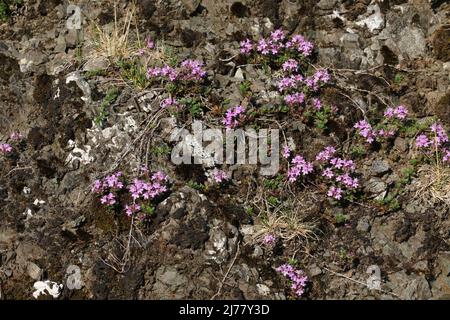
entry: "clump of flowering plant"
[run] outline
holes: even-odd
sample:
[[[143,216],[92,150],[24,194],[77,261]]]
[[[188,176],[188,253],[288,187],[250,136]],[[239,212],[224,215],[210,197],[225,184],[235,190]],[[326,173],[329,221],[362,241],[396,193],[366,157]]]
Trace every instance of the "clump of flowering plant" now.
[[[0,152],[4,154],[7,154],[12,152],[12,146],[10,144],[6,143],[0,143]]]
[[[366,143],[371,144],[375,142],[382,142],[388,139],[393,137],[397,134],[398,130],[403,124],[408,114],[408,110],[403,106],[401,105],[394,108],[389,107],[385,110],[382,121],[377,124],[373,126],[366,120],[362,120],[356,123],[354,126],[360,136],[365,139]]]
[[[262,241],[264,245],[269,246],[274,246],[276,242],[276,238],[274,234],[269,233],[265,235]]]
[[[308,278],[302,270],[296,269],[290,264],[286,263],[276,268],[276,271],[279,272],[289,280],[291,285],[291,288],[298,297],[301,297],[304,293],[308,280]]]
[[[449,139],[447,134],[444,128],[441,123],[435,122],[430,127],[430,131],[421,134],[416,137],[415,144],[418,149],[422,151],[427,155],[435,154],[437,162],[441,160],[445,164],[450,164],[450,152]]]
[[[223,123],[227,129],[230,129],[235,127],[239,125],[244,119],[245,112],[245,108],[243,106],[239,105],[237,107],[231,108],[226,111],[225,118],[223,119]]]
[[[354,177],[355,165],[353,160],[341,158],[336,155],[337,151],[334,147],[328,146],[316,156],[316,160],[319,164],[321,171],[321,176],[325,181],[330,186],[327,193],[328,196],[336,200],[341,200],[343,196],[356,190],[359,186],[358,178]]]
[[[92,188],[92,192],[99,195],[101,204],[121,210],[119,194],[124,195],[120,199],[130,199],[130,203],[125,204],[123,210],[128,217],[136,215],[139,220],[145,220],[149,214],[154,210],[150,201],[165,193],[168,189],[168,178],[163,172],[159,171],[152,174],[145,168],[141,172],[140,177],[133,179],[129,184],[124,180],[122,172],[119,171],[102,179],[95,180]]]
[[[301,176],[305,176],[313,172],[313,165],[312,163],[307,161],[300,155],[296,155],[291,159],[290,163],[290,167],[287,174],[289,182],[296,182]]]
[[[165,65],[161,67],[156,66],[148,68],[147,73],[147,79],[159,79],[163,81],[171,82],[190,81],[198,82],[204,79],[206,72],[203,68],[203,63],[197,60],[188,59],[184,61],[177,67],[172,67],[168,65]]]

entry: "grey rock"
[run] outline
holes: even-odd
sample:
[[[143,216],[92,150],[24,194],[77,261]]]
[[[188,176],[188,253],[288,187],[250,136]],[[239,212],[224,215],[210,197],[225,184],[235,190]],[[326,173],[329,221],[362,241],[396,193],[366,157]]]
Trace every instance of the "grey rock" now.
[[[431,291],[428,283],[424,275],[410,274],[408,275],[405,271],[401,271],[389,275],[389,281],[387,285],[390,289],[402,299],[410,300],[414,299],[431,299]]]
[[[372,164],[370,171],[371,174],[377,176],[377,175],[381,175],[389,171],[390,169],[390,167],[387,161],[381,160],[375,160]]]
[[[107,69],[109,65],[109,61],[107,58],[103,57],[95,57],[97,58],[90,59],[87,61],[83,68],[84,71],[92,71],[103,70]]]
[[[364,233],[369,231],[370,229],[370,225],[368,217],[364,217],[359,220],[357,225],[356,230],[360,232],[364,232]]]
[[[394,142],[394,145],[397,150],[401,152],[406,152],[408,148],[408,144],[406,140],[400,137],[397,137]]]
[[[435,274],[436,280],[431,283],[431,289],[433,294],[433,298],[438,299],[450,299],[450,276],[449,278],[450,270],[450,252],[441,252],[437,259]]]
[[[337,1],[335,0],[321,0],[317,3],[317,7],[322,10],[332,10],[335,5]]]
[[[189,14],[191,14],[196,11],[201,2],[201,0],[183,0],[181,1],[184,7]]]
[[[54,49],[55,52],[60,53],[65,53],[66,49],[66,42],[65,38],[63,34],[60,34],[56,40],[56,45]]]
[[[164,299],[177,299],[186,298],[192,289],[192,284],[188,283],[188,278],[184,275],[178,272],[176,266],[161,266],[156,272],[155,276],[156,280],[152,290],[155,298]]]
[[[385,191],[387,187],[386,183],[380,179],[378,178],[371,178],[365,185],[365,191],[371,194],[375,194],[378,195]]]
[[[321,268],[320,268],[315,264],[314,264],[309,267],[309,275],[312,277],[318,276],[318,275],[322,274],[322,272]]]
[[[27,274],[34,280],[40,280],[41,277],[43,273],[43,271],[39,266],[32,262],[28,262],[27,267]]]

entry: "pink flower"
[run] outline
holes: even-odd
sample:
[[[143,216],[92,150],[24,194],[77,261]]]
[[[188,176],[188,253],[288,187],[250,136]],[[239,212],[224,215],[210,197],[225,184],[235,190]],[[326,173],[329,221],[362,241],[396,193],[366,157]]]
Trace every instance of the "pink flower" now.
[[[334,177],[334,174],[331,168],[327,168],[323,171],[322,176],[324,176],[330,179]]]
[[[307,175],[313,171],[313,167],[312,163],[306,161],[301,155],[296,155],[291,161],[291,166],[288,171],[288,176],[289,182],[293,182],[297,181],[298,177],[302,175],[304,176]]]
[[[236,127],[239,123],[239,118],[241,118],[245,112],[245,108],[240,105],[239,105],[235,107],[227,110],[225,117],[223,120],[224,125],[225,123],[226,128],[230,129]]]
[[[112,205],[116,203],[115,195],[113,193],[109,193],[109,194],[103,196],[100,200],[102,204]]]
[[[355,128],[359,130],[359,134],[363,137],[366,138],[366,142],[371,143],[373,142],[376,136],[373,130],[371,125],[366,121],[364,120],[362,120],[360,121],[354,125],[354,129]]]
[[[337,188],[333,186],[332,186],[327,193],[328,196],[336,199],[339,200],[342,198],[342,190],[341,188]]]
[[[0,152],[2,152],[6,154],[6,153],[10,153],[12,150],[12,146],[10,144],[4,143],[0,143]]]
[[[244,54],[248,54],[253,50],[253,46],[252,42],[248,39],[247,39],[240,42],[240,52]]]
[[[313,106],[318,110],[319,110],[323,107],[322,106],[321,102],[319,98],[312,98]]]
[[[286,44],[287,49],[288,48],[293,48],[297,50],[297,51],[305,56],[309,56],[312,52],[313,48],[313,44],[310,42],[306,40],[300,35],[294,35]]]
[[[419,148],[424,148],[429,146],[430,144],[431,146],[431,142],[426,135],[422,134],[418,136],[417,135],[416,142],[416,146]]]
[[[141,207],[137,204],[133,204],[129,205],[125,205],[125,211],[127,216],[130,217],[135,213],[140,211],[141,209]]]
[[[212,173],[213,175],[213,177],[216,183],[222,183],[224,181],[229,180],[229,178],[227,174],[223,171],[218,169],[214,169]]]
[[[331,146],[327,146],[323,151],[319,152],[320,153],[316,156],[316,160],[319,161],[327,161],[336,153],[336,149],[335,148]]]
[[[276,267],[276,271],[281,273],[284,276],[288,278],[291,282],[291,289],[295,292],[297,296],[301,297],[303,295],[308,279],[304,272],[301,270],[296,270],[292,265],[288,264],[284,264],[277,268]]]
[[[19,141],[23,139],[23,135],[19,132],[15,131],[17,132],[10,133],[12,134],[10,136],[11,140],[15,141]]]
[[[298,62],[296,60],[292,59],[289,59],[283,63],[282,67],[284,71],[288,71],[292,72],[297,71],[298,66]]]
[[[178,101],[175,99],[170,97],[165,99],[160,103],[161,108],[176,107],[178,108],[180,106]]]
[[[305,96],[303,93],[295,93],[287,95],[284,98],[285,103],[290,106],[296,105],[300,105],[304,102]]]
[[[276,241],[276,237],[272,234],[266,234],[264,238],[263,239],[263,243],[267,245],[274,245]]]
[[[291,151],[290,147],[287,145],[286,144],[283,148],[282,156],[286,159],[290,157]]]

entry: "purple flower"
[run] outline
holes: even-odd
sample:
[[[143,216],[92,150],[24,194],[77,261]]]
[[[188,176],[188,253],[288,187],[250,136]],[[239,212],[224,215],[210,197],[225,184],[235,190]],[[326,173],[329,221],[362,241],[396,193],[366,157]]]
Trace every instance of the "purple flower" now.
[[[328,196],[336,199],[339,200],[342,198],[342,189],[338,187],[332,186],[327,193]]]
[[[300,155],[296,155],[291,161],[291,166],[288,171],[287,175],[288,175],[289,182],[293,182],[297,181],[298,177],[302,175],[304,176],[307,175],[313,171],[313,167],[312,163],[308,162]]]
[[[239,119],[245,112],[245,108],[240,105],[239,105],[235,107],[227,110],[225,117],[223,120],[223,122],[228,130],[229,129],[236,127],[239,123]]]
[[[318,110],[319,110],[323,107],[322,106],[321,102],[319,98],[312,98],[313,106]]]
[[[6,153],[10,153],[12,150],[12,146],[10,144],[4,143],[0,143],[0,152],[2,152],[6,154]]]
[[[290,147],[287,145],[286,144],[283,148],[282,156],[286,159],[290,157],[291,151]]]
[[[271,33],[270,37],[272,41],[277,42],[281,41],[285,39],[285,35],[282,29],[278,29],[271,32]]]
[[[418,136],[417,135],[416,142],[416,146],[419,148],[424,148],[429,146],[430,144],[431,146],[431,142],[426,135],[422,134]]]
[[[95,179],[94,184],[91,190],[91,191],[95,193],[99,193],[103,192],[103,185],[102,181],[98,180],[96,180]]]
[[[240,52],[244,54],[248,54],[253,50],[253,46],[252,42],[248,39],[247,39],[240,42]]]
[[[165,99],[160,103],[161,108],[176,107],[180,107],[179,102],[175,99],[170,97]]]
[[[187,80],[200,80],[204,77],[206,76],[206,71],[201,67],[203,67],[203,63],[201,61],[188,59],[182,62],[181,67],[185,69],[186,70],[186,74],[184,75],[184,79]]]
[[[266,234],[264,238],[263,239],[263,243],[266,245],[270,245],[270,246],[275,244],[276,240],[276,237],[272,234]]]
[[[102,204],[112,205],[116,203],[115,195],[111,192],[106,195],[102,196],[100,200]]]
[[[300,105],[304,102],[305,96],[303,93],[295,93],[287,95],[284,98],[285,103],[290,106],[296,105]]]
[[[293,59],[289,59],[283,63],[282,67],[284,71],[294,72],[297,71],[298,67],[298,62],[295,60]]]
[[[327,161],[336,153],[336,149],[335,148],[331,146],[328,146],[316,156],[316,160],[319,161]]]
[[[324,176],[330,179],[334,177],[334,174],[331,168],[327,168],[323,171],[322,176]]]
[[[301,270],[294,269],[293,265],[288,264],[284,264],[277,268],[276,267],[276,271],[280,273],[291,281],[291,289],[295,292],[297,296],[301,297],[303,295],[308,279],[304,272]]]
[[[127,216],[130,217],[135,213],[140,211],[141,209],[141,207],[137,204],[133,204],[129,205],[125,205],[125,211]]]
[[[11,140],[15,141],[19,141],[23,139],[23,135],[20,132],[16,131],[12,133],[11,134],[10,136]]]
[[[446,149],[443,149],[443,162],[449,162],[450,164],[450,150]]]
[[[297,50],[297,51],[305,56],[309,56],[312,52],[313,48],[313,44],[310,42],[306,40],[300,35],[294,35],[286,44],[287,49],[288,48],[293,48]]]
[[[270,53],[269,48],[270,50],[269,42],[264,39],[260,39],[258,42],[257,47],[257,51],[264,55],[266,55]]]
[[[214,179],[216,183],[221,183],[229,179],[228,175],[222,170],[216,169],[214,169],[212,173]]]
[[[359,134],[363,137],[366,138],[366,142],[371,143],[374,141],[375,137],[375,135],[371,125],[365,120],[362,120],[360,121],[354,125],[354,129],[355,128],[359,130]]]

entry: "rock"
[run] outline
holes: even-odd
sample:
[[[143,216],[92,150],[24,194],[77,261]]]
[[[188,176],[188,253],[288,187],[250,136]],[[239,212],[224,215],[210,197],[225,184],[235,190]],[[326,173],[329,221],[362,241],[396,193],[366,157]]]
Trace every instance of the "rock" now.
[[[105,57],[95,57],[97,58],[90,59],[87,61],[83,68],[84,71],[93,71],[104,70],[108,68],[109,64],[109,60]]]
[[[39,280],[41,277],[43,273],[43,270],[33,262],[29,262],[27,266],[27,272],[30,277],[34,280]]]
[[[375,160],[372,164],[370,171],[371,175],[376,176],[382,175],[390,170],[390,167],[387,161],[381,160]]]
[[[63,34],[60,34],[56,40],[56,45],[54,49],[55,52],[60,53],[65,53],[66,49],[66,42],[65,38]]]
[[[257,287],[258,293],[262,296],[269,296],[270,294],[270,288],[264,284],[258,284],[260,283],[256,284],[256,289]]]
[[[371,194],[379,195],[385,191],[386,191],[387,186],[385,182],[378,178],[371,178],[365,185],[365,191]]]
[[[400,137],[397,137],[394,142],[394,145],[397,150],[401,152],[406,152],[408,148],[408,144],[406,140]]]
[[[365,18],[360,18],[360,20],[356,22],[357,25],[362,26],[366,26],[369,30],[372,33],[383,28],[384,26],[384,17],[382,13],[378,4],[374,4],[367,7],[367,13],[372,13],[371,15]]]
[[[317,3],[317,7],[322,10],[332,10],[335,5],[337,1],[335,0],[321,0]]]
[[[153,293],[157,299],[178,299],[187,298],[189,293],[192,289],[192,284],[188,284],[188,278],[184,275],[178,272],[176,266],[162,266],[157,269],[155,276],[156,281],[153,287]]]
[[[236,72],[235,73],[234,78],[240,80],[244,80],[244,76],[243,72],[241,68],[238,68]]]
[[[427,299],[431,299],[431,292],[428,283],[424,275],[408,274],[404,271],[400,271],[389,275],[389,281],[387,285],[390,289],[402,299],[409,300],[416,299],[420,300]]]
[[[450,252],[441,252],[436,260],[435,279],[431,284],[431,289],[433,294],[433,298],[438,299],[446,299],[446,300],[450,299]]]
[[[197,9],[201,2],[201,0],[183,0],[181,1],[184,7],[188,13],[189,14],[190,14],[194,13]]]
[[[312,277],[318,276],[318,275],[322,274],[322,270],[315,264],[314,264],[309,267],[309,275]]]
[[[357,231],[362,232],[364,233],[369,231],[370,227],[369,221],[368,217],[362,217],[358,222],[356,229]]]

